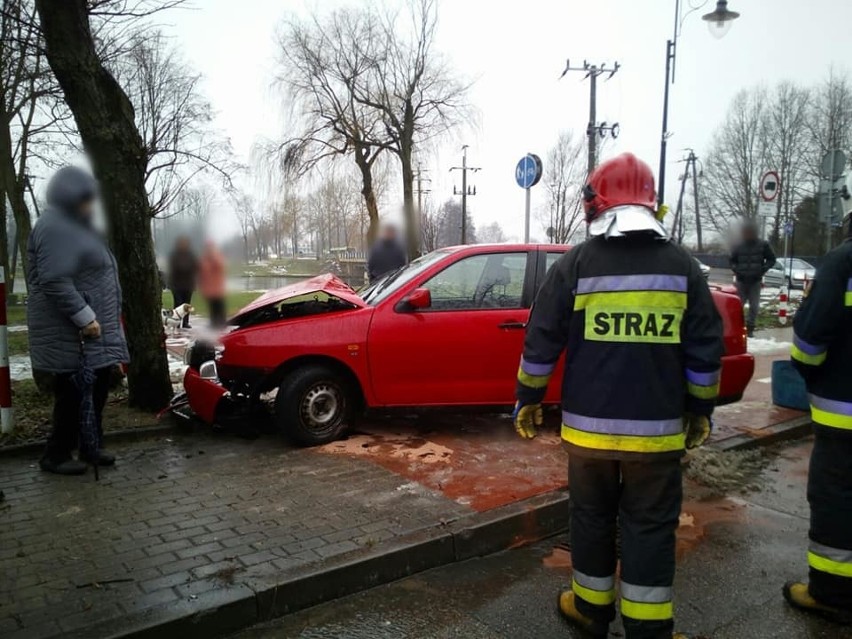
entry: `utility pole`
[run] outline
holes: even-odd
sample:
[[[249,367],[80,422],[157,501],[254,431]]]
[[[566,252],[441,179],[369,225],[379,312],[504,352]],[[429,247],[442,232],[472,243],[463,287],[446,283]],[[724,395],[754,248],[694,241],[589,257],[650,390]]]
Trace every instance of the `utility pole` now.
[[[423,205],[423,195],[431,192],[430,188],[424,188],[424,183],[430,183],[431,179],[427,177],[424,177],[424,173],[429,171],[422,169],[420,162],[418,160],[415,176],[414,190],[417,196],[418,215],[421,228],[422,230],[424,228]],[[421,252],[423,249],[423,238],[421,232]]]
[[[692,149],[688,149],[689,153],[687,157],[681,161],[685,162],[685,169],[681,179],[681,187],[671,233],[672,239],[676,239],[678,243],[682,243],[684,234],[684,221],[683,208],[686,184],[690,176],[692,170],[696,231],[697,235],[697,248],[699,252],[703,250],[702,231],[700,218],[699,201],[699,190],[698,179],[699,175],[697,162],[698,158]]]
[[[463,155],[462,160],[462,166],[451,167],[450,172],[457,171],[461,171],[462,175],[462,186],[459,192],[454,185],[453,195],[461,195],[462,206],[460,227],[461,237],[461,244],[466,244],[466,239],[467,231],[466,227],[467,203],[467,197],[476,195],[476,186],[469,187],[467,183],[467,171],[476,172],[481,171],[481,167],[471,167],[467,165],[467,151],[468,145],[463,145],[462,148]]]
[[[610,80],[618,71],[621,66],[617,61],[612,68],[607,68],[606,62],[596,66],[584,60],[583,65],[579,67],[572,67],[568,59],[560,79],[570,72],[581,72],[585,74],[583,79],[589,78],[590,83],[589,121],[587,126],[588,152],[587,175],[590,175],[597,165],[597,145],[598,137],[604,138],[608,130],[614,139],[618,137],[619,127],[617,123],[609,126],[605,123],[597,124],[597,78],[602,75],[607,75],[606,80]]]

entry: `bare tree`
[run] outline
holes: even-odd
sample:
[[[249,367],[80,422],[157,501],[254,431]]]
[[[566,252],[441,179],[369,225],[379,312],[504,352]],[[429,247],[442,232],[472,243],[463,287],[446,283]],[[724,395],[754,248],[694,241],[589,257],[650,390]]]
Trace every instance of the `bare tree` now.
[[[143,140],[147,154],[145,182],[152,216],[169,214],[181,192],[200,174],[205,173],[220,177],[228,188],[234,168],[229,142],[212,129],[213,112],[210,103],[203,97],[200,87],[201,77],[184,62],[176,49],[159,30],[140,29],[120,41],[122,52],[110,58],[110,69],[134,106],[136,125]]]
[[[380,112],[384,127],[381,143],[389,136],[390,142],[388,146],[400,161],[408,253],[412,258],[420,254],[419,224],[413,193],[414,169],[413,159],[416,147],[434,140],[462,122],[470,115],[468,96],[470,85],[461,81],[451,66],[434,48],[437,22],[437,0],[410,0],[409,24],[407,29],[398,13],[389,13],[382,18],[381,50],[370,70],[370,85],[366,89],[361,85],[356,87],[358,101]]]
[[[255,216],[255,207],[253,199],[248,194],[232,191],[232,196],[234,207],[234,211],[240,228],[240,232],[243,242],[243,247],[244,261],[247,265],[250,261],[250,255],[248,239],[249,231],[256,227]]]
[[[759,178],[767,165],[767,152],[764,138],[768,93],[762,88],[740,91],[734,99],[722,125],[715,133],[711,147],[704,160],[705,182],[702,189],[703,209],[710,223],[718,232],[726,233],[732,220],[738,217],[752,219],[757,216],[757,191]]]
[[[782,222],[791,219],[795,208],[807,191],[812,173],[810,143],[808,136],[809,97],[810,92],[790,82],[781,82],[770,94],[765,116],[764,136],[767,147],[767,169],[775,169],[780,175],[780,193],[776,200],[777,207],[775,218],[772,224],[771,239],[777,245],[780,239],[780,230]]]
[[[145,183],[149,153],[135,123],[133,104],[98,56],[89,20],[89,6],[86,0],[35,0],[46,45],[47,59],[60,85],[102,189],[104,204],[110,220],[110,240],[117,259],[124,296],[124,313],[131,358],[128,374],[130,391],[129,400],[132,405],[158,411],[167,404],[172,394],[159,309],[161,292],[151,233],[150,212]],[[97,3],[96,9],[107,11],[117,6],[112,3]]]
[[[549,200],[548,210],[540,214],[546,228],[552,226],[553,230],[551,241],[560,244],[570,242],[584,221],[580,195],[586,180],[585,139],[574,136],[573,131],[563,131],[559,135],[554,146],[549,150],[545,164],[545,174],[543,179]]]
[[[502,243],[506,242],[506,237],[502,227],[499,223],[495,222],[480,228],[477,239],[479,243]]]
[[[296,134],[277,144],[267,145],[265,157],[272,160],[272,170],[276,176],[302,175],[328,160],[351,156],[361,176],[361,192],[370,220],[368,235],[371,240],[377,231],[379,214],[373,174],[374,165],[388,143],[380,114],[355,98],[368,90],[365,84],[368,72],[375,64],[375,52],[382,34],[376,17],[371,10],[340,9],[323,18],[315,16],[307,21],[292,19],[284,23],[278,38],[281,69],[277,78],[283,89],[295,123]]]

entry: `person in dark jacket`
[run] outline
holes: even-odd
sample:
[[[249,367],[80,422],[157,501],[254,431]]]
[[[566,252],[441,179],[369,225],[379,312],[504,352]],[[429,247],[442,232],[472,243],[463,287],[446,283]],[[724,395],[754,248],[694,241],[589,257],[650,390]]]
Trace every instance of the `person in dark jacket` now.
[[[542,403],[551,375],[561,357],[565,356],[562,402],[562,438],[569,450],[570,522],[573,575],[572,588],[559,594],[559,611],[594,638],[606,639],[615,613],[618,554],[616,530],[621,529],[620,607],[627,639],[685,639],[686,635],[673,632],[673,582],[675,571],[675,538],[682,502],[681,458],[685,449],[701,445],[710,434],[710,418],[718,392],[723,348],[722,322],[697,262],[681,247],[669,241],[667,231],[658,220],[653,174],[649,166],[628,153],[602,163],[591,175],[582,195],[591,239],[567,252],[549,271],[531,311],[517,378],[515,428],[522,437],[531,438],[542,421]]]
[[[121,321],[122,296],[115,259],[103,239],[92,227],[93,206],[97,193],[97,184],[92,176],[77,167],[64,167],[54,175],[47,188],[48,209],[35,224],[28,243],[28,296],[27,315],[30,355],[34,371],[53,373],[54,380],[54,404],[52,428],[40,466],[43,470],[61,474],[83,474],[87,467],[85,460],[74,460],[71,453],[77,448],[80,431],[79,413],[81,396],[71,377],[80,367],[81,339],[88,365],[95,370],[93,396],[98,430],[102,433],[102,413],[108,394],[111,370],[118,364],[130,360]],[[99,456],[99,465],[112,465],[116,458],[101,449]]]
[[[198,271],[198,262],[191,245],[190,239],[186,236],[181,236],[176,240],[174,248],[169,258],[169,270],[168,279],[169,287],[172,292],[174,309],[184,304],[191,304],[193,295],[196,285],[196,278]],[[183,315],[182,328],[190,328],[190,312]]]
[[[844,244],[826,255],[794,319],[794,335],[791,355],[793,363],[806,381],[815,436],[810,463],[807,493],[810,509],[809,546],[808,550],[809,582],[787,582],[782,593],[793,607],[852,625],[852,218],[847,218],[850,233]]]
[[[741,234],[741,241],[734,249],[730,257],[730,266],[735,275],[738,294],[744,306],[748,301],[747,329],[749,337],[753,336],[760,305],[760,296],[762,279],[766,272],[772,268],[776,261],[776,257],[768,242],[759,238],[757,225],[751,220],[743,222]]]
[[[407,261],[405,252],[399,240],[397,228],[391,225],[384,225],[378,238],[370,250],[367,263],[369,280],[371,283],[383,276],[405,265]]]

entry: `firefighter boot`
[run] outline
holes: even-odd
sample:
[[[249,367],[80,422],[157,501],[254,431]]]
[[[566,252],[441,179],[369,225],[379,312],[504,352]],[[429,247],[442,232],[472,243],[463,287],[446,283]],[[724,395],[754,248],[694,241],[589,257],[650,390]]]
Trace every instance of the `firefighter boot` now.
[[[847,625],[852,624],[852,613],[820,603],[810,595],[808,585],[800,582],[787,582],[783,588],[783,596],[791,606],[797,609],[814,614],[843,625]]]
[[[605,623],[593,620],[582,614],[576,607],[576,596],[574,592],[570,590],[565,590],[560,593],[558,599],[558,608],[563,617],[576,626],[584,630],[589,637],[595,639],[606,639],[609,633],[609,625]]]

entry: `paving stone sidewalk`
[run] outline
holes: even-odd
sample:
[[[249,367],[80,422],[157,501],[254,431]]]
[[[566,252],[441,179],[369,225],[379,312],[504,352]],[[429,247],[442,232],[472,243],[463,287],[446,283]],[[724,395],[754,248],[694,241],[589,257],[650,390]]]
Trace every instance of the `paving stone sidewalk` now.
[[[38,471],[33,459],[24,457],[0,458],[0,485],[6,500],[0,503],[0,637],[7,639],[60,636],[80,632],[93,639],[84,629],[127,615],[179,605],[192,609],[194,600],[213,590],[235,588],[253,579],[303,567],[418,531],[443,526],[473,510],[366,460],[292,448],[274,435],[249,442],[228,435],[192,434],[114,447],[120,461],[115,469],[104,469],[97,484],[91,472],[86,477],[56,477]]]

